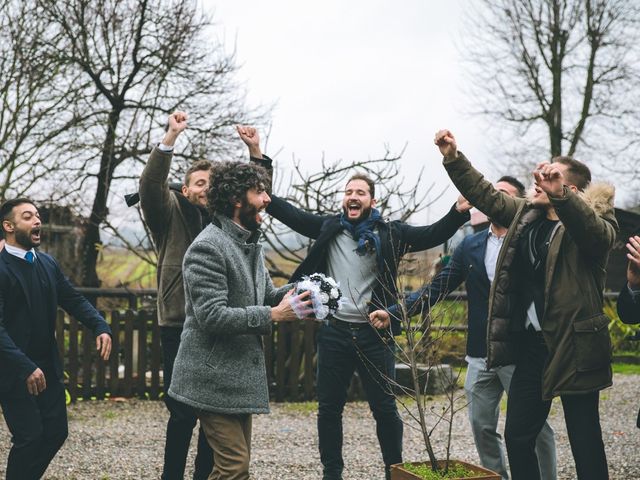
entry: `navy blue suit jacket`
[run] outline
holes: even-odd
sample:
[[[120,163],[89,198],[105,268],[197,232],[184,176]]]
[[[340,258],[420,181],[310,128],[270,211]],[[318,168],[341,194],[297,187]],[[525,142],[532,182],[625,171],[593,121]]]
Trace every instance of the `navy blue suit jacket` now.
[[[617,311],[620,318],[624,323],[633,324],[640,323],[640,299],[636,298],[634,299],[631,295],[626,284],[625,285],[618,296],[617,305]]]
[[[618,296],[617,303],[617,312],[622,322],[630,324],[640,323],[640,298],[633,298],[626,283]],[[640,428],[640,412],[639,410],[637,420],[637,427]]]
[[[410,315],[426,311],[437,302],[465,282],[468,301],[468,320],[467,355],[474,357],[486,357],[486,334],[490,285],[484,262],[487,245],[488,229],[466,236],[455,250],[453,255],[448,264],[435,276],[430,284],[426,285],[420,290],[409,295],[406,300]]]
[[[41,263],[48,277],[48,283],[53,290],[48,299],[34,298],[27,286],[25,279],[11,262],[11,255],[4,248],[0,253],[0,391],[8,391],[19,381],[23,382],[38,367],[26,354],[32,330],[31,309],[33,302],[49,301],[45,308],[50,313],[49,318],[55,319],[58,305],[91,330],[97,336],[103,333],[111,333],[110,328],[94,307],[82,296],[75,289],[61,271],[54,258],[42,252],[37,252],[37,261]],[[63,378],[62,365],[57,349],[54,324],[50,329],[52,333],[50,341],[51,358],[54,362],[55,370],[59,379]]]

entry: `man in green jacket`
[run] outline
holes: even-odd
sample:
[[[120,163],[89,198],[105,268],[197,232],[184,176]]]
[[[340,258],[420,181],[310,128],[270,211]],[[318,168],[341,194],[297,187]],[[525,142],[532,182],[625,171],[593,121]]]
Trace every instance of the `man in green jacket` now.
[[[454,184],[471,203],[499,224],[509,226],[498,260],[490,294],[487,339],[488,368],[512,363],[516,365],[509,391],[505,437],[513,480],[540,478],[534,442],[548,415],[553,397],[561,396],[568,434],[579,479],[608,479],[607,465],[599,418],[599,390],[612,385],[611,346],[608,330],[609,319],[602,313],[606,262],[616,237],[617,226],[613,208],[614,188],[608,184],[591,184],[591,173],[584,164],[570,157],[556,157],[552,161],[538,164],[534,173],[535,185],[527,199],[514,198],[496,190],[457,149],[455,138],[447,129],[436,133],[435,141],[444,157],[443,163]]]

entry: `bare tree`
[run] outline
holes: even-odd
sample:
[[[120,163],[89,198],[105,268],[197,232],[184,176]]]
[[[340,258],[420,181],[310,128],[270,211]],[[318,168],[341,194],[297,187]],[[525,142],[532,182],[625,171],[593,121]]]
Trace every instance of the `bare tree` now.
[[[640,105],[637,88],[639,59],[637,46],[639,38],[640,3],[623,0],[477,0],[475,7],[469,10],[465,39],[462,43],[469,68],[469,81],[473,86],[474,110],[498,122],[499,128],[506,127],[513,137],[499,136],[499,152],[505,153],[499,160],[503,169],[505,157],[512,165],[532,165],[532,156],[541,160],[559,155],[591,154],[605,165],[612,154],[619,155],[639,140],[632,124],[637,121]]]
[[[95,268],[101,242],[100,229],[107,219],[113,184],[137,180],[143,162],[167,114],[179,108],[191,113],[192,124],[186,137],[190,143],[181,153],[182,169],[187,161],[208,156],[232,155],[237,151],[232,125],[257,120],[257,116],[247,113],[243,95],[234,80],[235,65],[233,53],[228,53],[221,42],[209,35],[211,22],[193,0],[73,0],[61,2],[55,0],[37,0],[51,26],[62,38],[62,43],[49,48],[47,57],[76,71],[83,95],[73,105],[73,115],[89,114],[57,148],[69,157],[64,174],[66,181],[77,187],[76,200],[91,204],[89,219],[83,241],[81,284],[94,287],[100,284]],[[60,195],[70,194],[67,188]]]
[[[349,177],[356,172],[364,172],[370,176],[376,185],[377,208],[387,217],[391,217],[406,221],[413,215],[425,210],[434,201],[442,195],[444,191],[434,192],[435,185],[431,185],[425,190],[419,190],[422,180],[422,171],[409,183],[401,174],[400,162],[403,152],[394,155],[388,148],[382,157],[347,163],[340,161],[328,162],[323,159],[320,171],[312,173],[305,172],[300,161],[294,161],[294,168],[288,181],[288,188],[280,196],[299,208],[320,215],[334,214],[341,211],[340,198]],[[266,257],[271,275],[275,277],[288,278],[292,272],[292,267],[296,266],[304,259],[312,240],[295,235],[286,226],[269,218],[264,224],[265,240],[272,252]],[[281,180],[275,193],[283,187]]]
[[[70,128],[78,119],[68,113],[68,106],[76,93],[65,84],[62,79],[69,79],[72,74],[54,60],[43,55],[47,47],[59,43],[59,35],[51,28],[33,0],[16,1],[0,0],[0,103],[0,198],[4,199],[10,196],[20,196],[31,190],[35,183],[45,178],[58,166],[56,158],[51,155],[51,143],[56,137]]]

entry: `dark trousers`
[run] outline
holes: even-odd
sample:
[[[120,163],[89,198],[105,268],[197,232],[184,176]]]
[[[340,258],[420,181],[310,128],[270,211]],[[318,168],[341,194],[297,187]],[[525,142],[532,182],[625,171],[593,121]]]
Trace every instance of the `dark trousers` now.
[[[45,371],[46,389],[37,396],[29,394],[25,382],[19,382],[11,392],[0,395],[0,403],[7,426],[12,436],[12,447],[9,453],[7,464],[6,475],[6,480],[36,480],[42,477],[49,464],[66,440],[68,433],[67,416],[63,383],[57,379],[55,373]]]
[[[160,327],[163,358],[164,400],[170,415],[167,425],[162,480],[183,480],[187,456],[194,427],[196,426],[197,418],[195,410],[191,407],[175,400],[167,394],[170,385],[173,367],[180,343],[182,328],[176,327]],[[195,461],[194,480],[206,480],[213,469],[213,452],[207,441],[206,436],[200,427]]]
[[[541,333],[527,332],[521,358],[518,361],[511,382],[508,399],[505,437],[511,472],[513,480],[531,479],[538,480],[540,476],[535,448],[536,439],[548,416],[552,401],[542,400],[542,374],[548,353]],[[608,480],[607,464],[599,418],[599,392],[595,391],[586,394],[566,395],[561,396],[567,431],[577,471],[577,478],[581,480]]]
[[[376,422],[376,431],[386,469],[387,478],[389,478],[389,465],[402,462],[402,447],[403,425],[398,413],[395,400],[388,379],[395,378],[395,365],[394,346],[391,340],[383,340],[369,324],[354,324],[352,328],[339,321],[336,325],[323,325],[318,332],[318,352],[317,391],[319,406],[317,423],[318,427],[320,458],[323,465],[323,479],[328,480],[341,479],[344,466],[342,455],[343,434],[342,425],[342,413],[347,397],[347,393],[353,374],[356,369],[362,382],[370,408]]]

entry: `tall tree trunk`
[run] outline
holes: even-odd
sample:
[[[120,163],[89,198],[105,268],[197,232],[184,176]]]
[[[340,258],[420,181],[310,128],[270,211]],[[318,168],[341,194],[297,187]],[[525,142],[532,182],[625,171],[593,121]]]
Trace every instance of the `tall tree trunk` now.
[[[81,284],[87,287],[99,287],[101,283],[96,270],[98,256],[101,248],[100,227],[107,215],[107,201],[113,174],[116,166],[116,162],[114,157],[116,136],[116,129],[121,112],[119,107],[110,112],[108,119],[108,126],[100,163],[100,168],[97,178],[96,192],[88,225],[87,225],[82,248],[82,261]]]
[[[562,84],[564,48],[566,40],[566,32],[562,31],[559,0],[554,0],[553,5],[552,32],[551,48],[552,52],[551,59],[552,83],[552,99],[549,112],[549,129],[550,137],[551,157],[562,155],[562,141],[563,137],[562,120]]]

